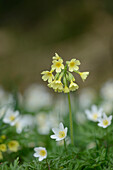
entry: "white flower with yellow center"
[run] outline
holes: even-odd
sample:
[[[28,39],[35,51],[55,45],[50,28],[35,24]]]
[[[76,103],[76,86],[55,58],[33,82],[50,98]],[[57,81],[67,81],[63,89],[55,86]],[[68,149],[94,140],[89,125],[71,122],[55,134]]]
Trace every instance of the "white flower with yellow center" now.
[[[79,72],[79,74],[81,77],[84,82],[89,74],[89,72]]]
[[[35,153],[32,155],[35,157],[39,157],[39,161],[41,161],[47,157],[47,152],[45,148],[43,147],[35,147],[34,149]]]
[[[86,110],[85,112],[87,116],[88,119],[94,122],[97,122],[98,121],[98,117],[99,118],[102,116],[103,110],[104,109],[100,108],[98,109],[96,105],[93,105],[91,108],[91,110]]]
[[[14,126],[15,125],[15,121],[16,119],[19,115],[19,111],[13,111],[10,107],[6,112],[4,118],[3,117],[3,122],[6,123],[11,124],[9,125]]]
[[[53,60],[53,65],[51,66],[52,68],[52,70],[56,70],[57,73],[60,73],[62,68],[63,69],[64,69],[64,65],[63,64],[62,65],[63,61],[64,60],[60,59],[57,61],[58,60]]]
[[[77,84],[72,81],[71,82],[69,86],[69,90],[72,91],[74,91],[78,89],[79,87]]]
[[[54,135],[49,136],[53,139],[56,139],[56,141],[60,141],[66,138],[67,134],[68,127],[67,129],[67,127],[64,129],[63,123],[60,123],[59,126],[59,128],[53,128],[52,130],[54,134]]]
[[[53,76],[52,71],[43,71],[41,74],[43,75],[42,78],[45,82],[46,81],[48,80],[49,83],[53,81],[51,80],[54,79],[54,74]]]
[[[70,60],[72,61],[67,61],[67,62],[69,69],[70,72],[77,71],[79,69],[78,65],[80,65],[80,61],[75,59]]]
[[[98,119],[98,123],[99,121],[98,126],[105,128],[107,127],[111,124],[112,116],[111,114],[108,118],[107,116],[104,112],[102,116],[102,117]]]

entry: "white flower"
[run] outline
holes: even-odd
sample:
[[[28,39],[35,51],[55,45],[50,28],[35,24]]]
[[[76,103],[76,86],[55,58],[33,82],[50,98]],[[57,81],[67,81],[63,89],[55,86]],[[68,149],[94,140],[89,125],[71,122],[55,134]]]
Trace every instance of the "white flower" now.
[[[0,105],[2,106],[7,104],[12,103],[14,102],[12,94],[11,94],[7,92],[1,87],[0,88]]]
[[[113,80],[109,80],[111,81],[107,81],[103,86],[101,90],[101,96],[105,99],[111,101],[113,101]]]
[[[39,161],[41,161],[47,157],[47,152],[45,148],[43,147],[35,147],[34,149],[35,153],[32,155],[35,157],[39,157]]]
[[[49,120],[48,114],[44,112],[41,112],[37,114],[36,117],[36,125],[39,127],[37,129],[40,135],[41,134],[45,135],[49,134],[50,130],[50,128],[49,124],[50,124],[48,120]]]
[[[49,134],[50,130],[54,125],[58,125],[58,120],[55,114],[51,113],[48,114],[44,112],[41,112],[37,114],[36,117],[35,121],[37,126],[39,127],[37,128],[40,135],[41,134],[45,135]]]
[[[98,117],[99,119],[102,115],[103,109],[101,108],[98,109],[96,105],[93,105],[91,108],[91,110],[86,110],[85,112],[87,116],[88,119],[92,121],[97,122],[98,121]]]
[[[111,124],[112,116],[111,114],[108,118],[107,116],[104,112],[102,118],[99,118],[98,121],[98,123],[99,121],[98,126],[105,128],[107,127]]]
[[[112,101],[104,100],[101,104],[101,106],[106,114],[109,115],[110,115],[111,112],[112,114],[113,110],[113,102]]]
[[[95,89],[89,88],[85,88],[81,90],[79,96],[79,103],[80,107],[85,108],[89,107],[95,100],[96,96],[96,94],[94,90]]]
[[[25,107],[28,111],[32,111],[33,112],[38,110],[42,107],[46,106],[50,106],[52,101],[52,96],[47,92],[46,88],[43,87],[43,86],[35,84],[32,84],[25,92],[24,97],[24,101]]]
[[[19,111],[13,111],[13,109],[12,108],[8,108],[8,110],[7,110],[3,119],[3,122],[6,123],[11,124],[9,125],[14,126],[15,125],[15,121],[16,119],[19,115]]]
[[[64,129],[63,123],[60,123],[59,126],[59,128],[53,128],[52,130],[54,134],[54,135],[49,136],[53,139],[56,139],[56,141],[60,141],[66,138],[67,134],[68,127],[67,129],[67,127]]]
[[[6,111],[7,107],[5,106],[1,108],[0,111],[0,119],[3,117]]]
[[[21,116],[17,117],[17,118],[14,122],[14,123],[16,127],[16,131],[19,135],[22,131],[22,130],[28,127],[32,127],[34,124],[33,116],[29,115],[25,115]]]

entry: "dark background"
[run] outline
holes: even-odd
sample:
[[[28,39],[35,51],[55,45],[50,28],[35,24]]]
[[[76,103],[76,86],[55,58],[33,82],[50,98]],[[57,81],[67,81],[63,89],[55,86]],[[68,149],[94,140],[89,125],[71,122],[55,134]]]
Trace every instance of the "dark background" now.
[[[80,81],[81,87],[88,86],[93,87],[98,89],[102,83],[111,78],[113,78],[113,0],[59,0],[42,1],[34,0],[9,0],[11,1],[4,0],[0,0],[0,84],[5,88],[9,90],[15,86],[19,88],[20,91],[23,91],[26,87],[32,83],[44,83],[41,79],[40,73],[44,70],[49,69],[51,64],[51,58],[56,51],[65,61],[74,58],[80,59],[81,63],[81,71],[90,71],[90,75],[85,84]]]

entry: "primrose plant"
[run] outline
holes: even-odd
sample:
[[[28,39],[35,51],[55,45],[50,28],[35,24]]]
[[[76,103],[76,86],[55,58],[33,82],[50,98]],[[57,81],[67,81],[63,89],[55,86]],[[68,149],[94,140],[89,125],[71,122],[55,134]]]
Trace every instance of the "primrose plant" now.
[[[73,129],[72,114],[71,109],[70,92],[72,91],[76,91],[79,87],[77,83],[76,85],[75,78],[72,73],[73,72],[79,74],[83,81],[86,79],[89,74],[89,72],[80,72],[79,69],[80,61],[75,59],[71,59],[71,61],[66,61],[65,65],[63,64],[63,60],[56,52],[55,55],[52,59],[53,59],[50,71],[44,71],[40,74],[42,74],[42,78],[44,81],[48,81],[48,87],[53,89],[55,92],[59,92],[59,93],[63,92],[68,94],[69,110],[70,128],[71,143],[74,144],[73,133]]]

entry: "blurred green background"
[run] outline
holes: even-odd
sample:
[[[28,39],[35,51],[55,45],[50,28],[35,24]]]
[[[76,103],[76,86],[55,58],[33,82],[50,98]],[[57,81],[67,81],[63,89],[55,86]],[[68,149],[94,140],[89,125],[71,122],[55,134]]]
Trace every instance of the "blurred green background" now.
[[[84,85],[80,80],[80,87],[88,86],[96,88],[99,88],[102,83],[111,78],[113,78],[113,0],[59,0],[42,1],[36,0],[12,0],[8,1],[4,0],[0,0],[0,84],[4,87],[9,90],[15,86],[19,88],[20,91],[23,91],[26,87],[32,83],[43,83],[40,75],[41,71],[45,70],[50,68],[51,63],[51,59],[56,51],[65,61],[74,58],[80,59],[81,63],[80,71],[90,71],[90,75]]]

